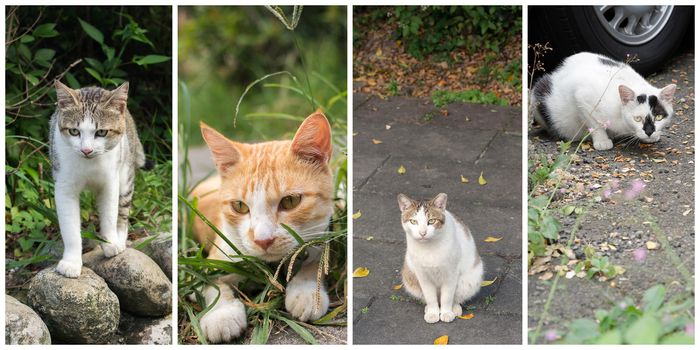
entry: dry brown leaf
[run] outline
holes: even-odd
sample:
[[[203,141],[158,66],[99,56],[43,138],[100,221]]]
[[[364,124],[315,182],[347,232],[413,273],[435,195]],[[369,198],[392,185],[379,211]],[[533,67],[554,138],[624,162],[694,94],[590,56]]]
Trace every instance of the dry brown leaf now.
[[[369,270],[365,267],[357,267],[353,272],[353,277],[356,278],[360,278],[368,276],[369,272]]]
[[[380,140],[376,139],[372,139],[372,143],[376,145],[378,144],[382,144],[383,142]]]
[[[474,318],[475,315],[472,313],[467,314],[458,316],[457,317],[457,318],[467,320]]]
[[[392,286],[393,291],[394,290],[398,290],[402,288],[402,283]]]

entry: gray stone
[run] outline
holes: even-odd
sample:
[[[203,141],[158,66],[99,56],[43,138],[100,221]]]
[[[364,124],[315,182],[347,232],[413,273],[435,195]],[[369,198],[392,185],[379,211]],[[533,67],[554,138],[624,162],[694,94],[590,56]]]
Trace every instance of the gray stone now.
[[[120,313],[118,298],[108,287],[104,280],[87,267],[83,267],[79,278],[67,278],[55,272],[54,266],[40,272],[30,281],[28,297],[29,305],[42,317],[55,340],[68,343],[100,344],[109,342],[118,327]]]
[[[100,247],[90,252],[83,255],[83,263],[92,269],[105,280],[109,287],[119,298],[122,309],[139,316],[164,316],[171,313],[172,300],[171,295],[172,286],[170,281],[156,263],[145,254],[129,247],[123,252],[111,258],[105,258]]]
[[[172,315],[160,318],[151,318],[134,316],[125,312],[122,315],[119,326],[119,333],[122,333],[124,344],[172,345]]]
[[[5,344],[8,345],[51,344],[51,338],[49,330],[37,313],[29,307],[21,303],[16,299],[10,295],[6,295],[5,308],[6,318],[5,322],[6,336]]]
[[[171,233],[162,233],[153,238],[153,236],[148,236],[140,239],[133,242],[132,247],[133,247],[141,251],[155,261],[168,278],[168,279],[172,280],[172,237]]]

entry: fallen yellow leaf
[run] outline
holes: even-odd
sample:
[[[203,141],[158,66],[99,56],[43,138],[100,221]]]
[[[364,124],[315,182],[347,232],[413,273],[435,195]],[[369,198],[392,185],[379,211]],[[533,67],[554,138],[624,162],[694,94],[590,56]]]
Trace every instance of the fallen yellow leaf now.
[[[357,219],[361,217],[362,215],[361,210],[359,210],[354,214],[352,216],[353,219]]]
[[[478,180],[478,183],[481,185],[486,185],[487,183],[487,182],[483,176],[483,171],[482,171]]]
[[[404,166],[402,165],[398,168],[397,172],[400,174],[405,174],[406,172],[406,170]]]
[[[368,276],[369,272],[369,270],[365,267],[359,267],[354,270],[353,275],[354,278],[360,278]]]
[[[401,283],[393,286],[392,287],[393,290],[398,290],[402,288],[402,284]]]
[[[486,280],[488,281],[482,281],[481,284],[482,287],[489,286],[493,284],[497,279],[497,277],[495,278],[494,279],[490,281]]]
[[[484,242],[490,243],[495,242],[497,242],[503,239],[503,237],[496,237],[488,236],[485,240],[484,238]]]
[[[460,175],[461,182],[463,183],[467,183],[469,182],[468,178],[467,178],[462,175]]]
[[[383,143],[381,140],[376,139],[372,139],[373,144],[375,144],[375,145]]]
[[[448,335],[444,335],[439,337],[434,340],[434,345],[447,345],[448,343],[449,338]]]
[[[472,313],[468,313],[470,314],[461,315],[456,317],[458,318],[466,320],[472,319],[475,315]]]
[[[365,239],[368,241],[370,241],[374,239],[374,237],[373,236],[369,236]]]
[[[654,250],[658,249],[658,243],[651,241],[647,241],[646,244],[647,249],[650,250]]]

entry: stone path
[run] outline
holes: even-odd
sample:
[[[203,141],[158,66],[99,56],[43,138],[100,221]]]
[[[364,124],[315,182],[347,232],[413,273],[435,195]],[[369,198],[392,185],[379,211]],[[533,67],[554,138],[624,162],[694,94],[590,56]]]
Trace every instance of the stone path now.
[[[362,216],[353,223],[353,269],[360,266],[367,267],[371,272],[366,278],[354,278],[353,299],[353,344],[432,344],[435,338],[448,334],[451,344],[522,344],[522,331],[521,198],[522,174],[521,107],[457,104],[447,105],[448,117],[444,115],[427,100],[399,97],[383,100],[363,94],[354,94],[353,182],[354,211],[361,210]],[[426,324],[423,318],[423,305],[409,298],[404,291],[391,288],[401,282],[400,271],[405,251],[405,235],[401,227],[396,195],[401,192],[414,197],[431,197],[440,192],[448,193],[448,209],[463,219],[475,236],[478,249],[485,263],[485,279],[496,281],[492,286],[483,287],[478,295],[465,304],[476,316],[469,320],[457,319],[451,323]],[[487,236],[504,237],[495,243],[483,243]],[[481,186],[476,182],[482,170],[488,184]],[[396,170],[403,165],[407,172],[401,176]],[[465,184],[460,181],[461,174],[470,180]],[[374,144],[372,139],[381,140],[382,144]]]

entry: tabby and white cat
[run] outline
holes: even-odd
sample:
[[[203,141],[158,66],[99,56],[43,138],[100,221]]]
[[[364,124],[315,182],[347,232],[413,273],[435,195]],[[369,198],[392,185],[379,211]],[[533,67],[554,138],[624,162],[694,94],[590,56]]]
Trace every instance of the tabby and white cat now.
[[[401,212],[402,225],[406,234],[407,248],[402,272],[403,286],[408,293],[426,303],[423,319],[428,323],[434,323],[439,321],[450,322],[462,313],[461,304],[479,292],[483,276],[483,263],[479,255],[472,235],[468,227],[458,218],[446,210],[447,194],[441,193],[429,201],[416,201],[403,194],[398,194],[398,201]]]
[[[628,65],[597,54],[583,52],[569,57],[554,71],[541,77],[534,86],[531,97],[535,118],[539,124],[547,127],[551,134],[566,140],[581,140],[590,130],[594,148],[598,150],[609,150],[613,145],[611,138],[624,138],[635,139],[645,143],[651,143],[659,141],[665,127],[669,126],[673,111],[673,98],[676,88],[676,84],[670,84],[661,89],[654,87]]]
[[[90,87],[74,90],[56,80],[55,85],[58,107],[50,120],[50,154],[55,185],[55,200],[61,235],[64,243],[64,254],[56,268],[57,272],[67,277],[75,278],[79,276],[82,268],[82,251],[80,209],[80,193],[86,189],[96,192],[100,223],[100,236],[109,243],[101,243],[106,258],[114,256],[124,251],[128,232],[128,218],[133,192],[136,169],[145,166],[145,156],[132,117],[127,108],[128,82],[111,91],[96,87]]]
[[[318,111],[305,119],[292,141],[275,141],[253,144],[233,142],[202,122],[201,131],[214,159],[219,174],[197,186],[192,193],[198,200],[198,208],[243,254],[257,257],[270,262],[279,261],[297,246],[297,242],[281,224],[286,224],[306,240],[314,238],[326,230],[333,211],[333,176],[328,165],[332,153],[330,124],[322,113]],[[203,294],[209,306],[221,292],[215,306],[203,316],[200,322],[203,331],[209,341],[214,343],[227,342],[241,335],[247,326],[246,314],[243,303],[234,296],[231,286],[241,281],[240,276],[232,274],[219,279],[216,283],[219,291],[212,287],[205,287]],[[316,320],[326,313],[330,301],[323,285],[318,288],[316,279],[319,254],[311,252],[301,268],[286,286],[285,306],[288,312],[301,321]],[[227,255],[237,255],[209,226],[197,218],[194,225],[194,233],[198,241],[206,246],[209,258],[230,261]]]

